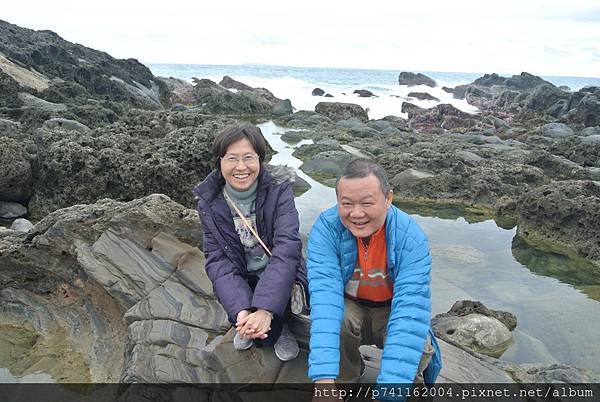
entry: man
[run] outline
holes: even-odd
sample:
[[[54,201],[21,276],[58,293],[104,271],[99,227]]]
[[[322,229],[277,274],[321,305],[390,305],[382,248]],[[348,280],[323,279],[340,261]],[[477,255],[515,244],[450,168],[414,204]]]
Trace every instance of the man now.
[[[312,227],[308,243],[308,275],[311,304],[311,331],[310,335],[309,376],[316,384],[357,382],[365,368],[358,349],[361,344],[374,344],[384,349],[377,383],[411,384],[416,381],[433,384],[441,366],[440,352],[430,327],[431,302],[430,297],[430,276],[431,260],[427,238],[413,218],[392,205],[392,192],[383,168],[369,160],[357,159],[349,163],[341,173],[336,183],[337,205],[323,212]]]

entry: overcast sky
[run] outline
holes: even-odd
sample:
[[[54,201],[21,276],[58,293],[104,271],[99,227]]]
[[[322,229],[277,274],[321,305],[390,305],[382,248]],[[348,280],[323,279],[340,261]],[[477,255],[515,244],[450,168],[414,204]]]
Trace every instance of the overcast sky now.
[[[313,0],[196,1],[115,0],[87,1],[77,0],[3,1],[0,10],[0,19],[28,28],[53,30],[65,39],[107,52],[116,58],[135,58],[144,63],[236,64],[251,63],[298,66],[386,69],[399,70],[518,73],[525,71],[538,75],[552,75],[600,77],[600,0],[513,0],[492,1],[449,0],[445,1]]]

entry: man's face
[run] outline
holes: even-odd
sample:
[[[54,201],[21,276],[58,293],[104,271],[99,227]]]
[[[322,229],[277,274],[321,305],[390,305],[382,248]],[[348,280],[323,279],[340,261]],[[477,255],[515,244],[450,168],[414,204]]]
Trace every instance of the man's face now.
[[[392,201],[392,194],[391,190],[385,197],[381,190],[378,178],[371,174],[363,178],[341,178],[338,183],[337,191],[338,207],[338,212],[344,226],[356,237],[363,238],[368,237],[377,231],[385,222],[387,211]]]

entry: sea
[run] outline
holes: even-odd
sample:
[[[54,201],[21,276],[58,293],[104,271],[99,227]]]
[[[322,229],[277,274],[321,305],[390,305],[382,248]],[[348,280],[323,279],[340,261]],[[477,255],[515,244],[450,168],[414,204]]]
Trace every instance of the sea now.
[[[355,103],[367,109],[370,119],[378,119],[390,115],[406,117],[401,111],[402,102],[409,101],[421,107],[429,108],[441,103],[449,103],[466,112],[477,113],[477,108],[469,104],[464,100],[454,99],[452,95],[442,90],[444,86],[452,88],[457,85],[471,83],[485,73],[417,71],[411,72],[422,73],[434,79],[438,85],[434,88],[423,86],[406,87],[398,84],[399,70],[382,70],[339,68],[292,67],[258,64],[226,65],[192,64],[146,64],[155,76],[173,77],[192,82],[192,78],[206,78],[218,83],[226,75],[249,86],[266,88],[279,98],[291,100],[293,107],[297,110],[308,110],[313,111],[317,103],[324,101]],[[567,86],[575,92],[585,86],[600,86],[600,78],[543,76],[541,77],[558,86]],[[440,100],[422,100],[408,97],[409,92],[426,92]],[[352,92],[359,89],[370,90],[376,97],[362,98]],[[314,88],[319,88],[334,97],[330,98],[311,95]]]

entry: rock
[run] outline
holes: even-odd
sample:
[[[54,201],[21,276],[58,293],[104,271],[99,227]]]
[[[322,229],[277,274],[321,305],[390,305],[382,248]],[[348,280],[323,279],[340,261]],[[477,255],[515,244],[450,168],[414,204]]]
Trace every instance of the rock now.
[[[361,120],[356,117],[350,117],[350,118],[338,121],[336,124],[336,127],[348,129],[366,127],[365,123]]]
[[[540,131],[539,131],[542,136],[553,138],[564,138],[569,137],[574,135],[574,131],[568,126],[562,123],[550,123],[541,127]]]
[[[312,92],[312,96],[323,96],[325,93],[322,89],[318,88],[314,88]]]
[[[600,126],[595,126],[597,127],[587,127],[582,130],[581,129],[580,135],[583,136],[600,135]]]
[[[482,302],[467,300],[462,300],[454,303],[449,311],[444,315],[454,315],[463,316],[475,313],[495,318],[501,322],[512,332],[517,327],[517,318],[514,314],[505,311],[488,309]]]
[[[177,112],[185,111],[186,109],[186,108],[183,104],[179,103],[175,103],[172,107],[171,110],[174,111],[179,111]]]
[[[511,129],[511,127],[509,123],[504,120],[494,116],[490,116],[489,119],[497,130],[507,130]]]
[[[375,96],[371,91],[363,89],[358,89],[353,91],[354,94],[358,94],[360,98],[361,97],[373,97]]]
[[[0,201],[0,218],[5,219],[12,219],[27,215],[27,208],[20,204],[14,202]]]
[[[317,154],[313,157],[307,160],[301,165],[300,169],[307,173],[323,173],[331,175],[337,175],[340,170],[353,158],[352,155],[344,151],[325,151]]]
[[[547,84],[539,85],[525,98],[524,107],[530,110],[541,111],[546,110],[554,105],[561,100],[566,102],[569,96],[568,94],[549,83]]]
[[[491,73],[493,74],[485,74],[481,77],[476,79],[473,83],[473,84],[490,87],[490,86],[497,85],[506,85],[506,83],[508,79],[504,77],[502,77],[495,73]]]
[[[291,167],[280,165],[271,165],[267,164],[266,167],[271,173],[276,180],[283,181],[289,181],[292,185],[292,187],[295,192],[295,194],[304,192],[310,189],[311,185],[301,177],[297,175],[296,171]]]
[[[600,125],[600,95],[586,94],[577,107],[575,115],[578,122],[582,123],[586,127],[592,127]]]
[[[448,342],[469,350],[495,357],[500,357],[508,347],[512,341],[512,337],[510,332],[506,326],[496,319],[479,314],[470,314],[463,316],[437,316],[432,319],[432,327],[436,336]]]
[[[229,89],[244,90],[252,91],[254,89],[253,88],[245,84],[235,80],[230,77],[226,75],[225,75],[219,84],[221,86]]]
[[[28,93],[21,92],[18,94],[18,98],[22,103],[23,107],[36,110],[43,112],[54,113],[63,112],[67,111],[67,105],[60,103],[53,103],[37,97],[33,95]]]
[[[547,81],[539,77],[523,71],[520,75],[514,75],[505,81],[505,86],[511,87],[522,90],[525,89],[532,89],[544,85],[549,85],[554,87],[554,85]]]
[[[476,154],[469,151],[463,151],[465,150],[456,152],[457,159],[458,158],[464,163],[469,166],[476,166],[480,164],[483,160],[480,156]]]
[[[350,134],[354,137],[363,138],[371,138],[380,134],[378,131],[372,128],[365,125],[361,125],[363,126],[355,126],[351,128],[348,130]]]
[[[190,207],[194,206],[194,199],[190,189],[212,170],[209,148],[215,133],[231,121],[224,118],[207,118],[196,114],[164,111],[161,115],[148,111],[146,115],[133,114],[131,125],[99,128],[87,134],[74,131],[39,130],[35,138],[38,149],[36,159],[36,175],[30,187],[34,190],[28,205],[32,217],[42,217],[56,209],[82,203],[91,203],[104,197],[120,200],[128,200],[163,191],[178,201]],[[195,126],[178,128],[174,125]],[[174,182],[172,177],[179,177]]]
[[[434,177],[434,174],[427,172],[414,169],[407,169],[395,175],[390,181],[392,187],[402,192],[402,188],[407,185],[426,178]]]
[[[429,77],[421,73],[401,72],[399,75],[399,85],[405,85],[409,86],[424,85],[431,87],[436,87],[437,83]]]
[[[290,144],[294,144],[299,142],[303,140],[303,136],[302,136],[301,132],[295,131],[286,131],[281,137],[282,140]]]
[[[34,226],[31,222],[26,219],[22,218],[19,218],[14,220],[10,227],[11,230],[14,230],[19,232],[23,232],[25,233],[31,230]]]
[[[316,112],[325,116],[334,121],[338,121],[355,117],[364,122],[368,122],[368,116],[366,111],[359,105],[349,103],[331,102],[320,102],[315,107]]]
[[[23,202],[28,200],[31,194],[32,188],[32,170],[31,165],[26,153],[25,144],[18,140],[6,137],[0,137],[0,172],[0,200]]]
[[[551,384],[567,383],[572,384],[583,384],[596,383],[600,382],[600,375],[584,369],[574,367],[569,365],[559,364],[554,364],[549,366],[545,366],[537,364],[525,364],[518,366],[509,366],[508,370],[515,380],[521,383],[536,384],[542,383]],[[573,391],[576,391],[576,386],[573,386]],[[580,387],[579,392],[583,391]]]
[[[4,137],[17,138],[20,136],[21,129],[20,128],[20,123],[5,119],[0,118],[0,137]]]
[[[600,183],[587,180],[563,180],[551,182],[534,188],[529,188],[517,197],[514,204],[515,211],[518,215],[520,223],[516,232],[529,242],[537,243],[541,241],[550,242],[574,251],[592,261],[600,262],[600,248],[597,243],[600,225]]]
[[[275,116],[279,116],[288,115],[293,113],[293,108],[290,100],[288,98],[277,103],[273,108],[272,114]]]
[[[211,113],[233,113],[256,114],[271,114],[274,105],[270,100],[266,99],[263,93],[254,93],[254,91],[242,91],[234,93],[226,89],[207,79],[194,79],[194,90],[196,101],[203,111]]]
[[[600,135],[590,135],[582,138],[581,141],[582,144],[591,145],[599,145],[600,143]]]
[[[169,105],[170,103],[174,107],[178,104],[186,105],[193,104],[195,101],[194,88],[192,84],[187,81],[180,79],[171,77],[167,78],[161,77],[157,78],[164,83],[168,89],[169,92],[168,97]]]
[[[432,100],[438,102],[439,102],[439,99],[427,93],[421,92],[411,92],[406,96],[411,97],[421,100]]]
[[[480,118],[461,111],[449,104],[441,104],[429,109],[424,109],[410,103],[404,102],[402,105],[402,112],[408,114],[408,118],[409,126],[413,129],[428,133],[441,133],[445,130],[449,130],[458,128],[463,129],[467,129],[475,127],[479,124]]]
[[[443,86],[442,89],[444,91],[451,94],[454,94],[454,88],[450,88],[450,87]]]
[[[331,98],[335,97],[334,96],[328,93],[324,95],[324,97]]]
[[[43,123],[43,127],[52,130],[71,130],[80,132],[85,133],[90,131],[89,127],[86,126],[77,121],[60,118],[55,118],[47,120]]]

